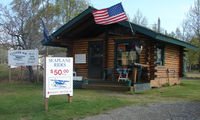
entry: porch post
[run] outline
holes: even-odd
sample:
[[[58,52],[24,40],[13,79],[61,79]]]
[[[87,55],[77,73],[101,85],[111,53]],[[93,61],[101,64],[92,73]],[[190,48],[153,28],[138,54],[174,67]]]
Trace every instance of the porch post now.
[[[65,57],[73,57],[73,47],[70,46],[70,48],[68,45],[67,50],[67,56]]]
[[[155,65],[156,57],[156,50],[157,52],[156,48],[157,50],[156,46],[156,42],[154,41],[153,40],[150,44],[150,62],[149,60],[150,68],[150,80],[154,80],[156,77],[155,72],[157,72],[157,70],[155,69],[157,65],[156,63]]]
[[[108,29],[109,28],[105,27],[105,35],[103,41],[103,79],[105,79],[105,68],[107,68],[107,51],[108,37],[109,37],[108,34]]]

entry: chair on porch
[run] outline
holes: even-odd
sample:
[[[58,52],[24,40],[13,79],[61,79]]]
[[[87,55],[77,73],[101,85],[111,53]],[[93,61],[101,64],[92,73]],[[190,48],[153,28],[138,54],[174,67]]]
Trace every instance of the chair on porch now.
[[[74,70],[73,72],[73,80],[76,81],[82,81],[83,79],[83,77],[81,76],[77,76],[77,74]]]
[[[117,70],[119,74],[119,77],[118,77],[118,83],[121,80],[121,81],[126,81],[128,79],[128,75],[130,70],[132,70],[130,68],[126,68],[127,69],[117,68]],[[123,74],[125,75],[123,76]],[[124,77],[124,76],[126,76]]]
[[[104,71],[104,79],[105,81],[110,74],[112,78],[112,81],[114,81],[114,69],[112,68],[105,68]]]

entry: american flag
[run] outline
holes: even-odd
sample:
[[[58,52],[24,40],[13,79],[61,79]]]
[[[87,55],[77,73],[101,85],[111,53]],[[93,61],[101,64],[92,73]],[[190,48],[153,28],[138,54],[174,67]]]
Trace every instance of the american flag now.
[[[103,9],[94,11],[92,12],[94,17],[94,19],[96,23],[97,24],[101,24],[105,25],[119,22],[126,20],[128,20],[128,19],[125,13],[121,3],[119,3],[115,5],[108,8]]]

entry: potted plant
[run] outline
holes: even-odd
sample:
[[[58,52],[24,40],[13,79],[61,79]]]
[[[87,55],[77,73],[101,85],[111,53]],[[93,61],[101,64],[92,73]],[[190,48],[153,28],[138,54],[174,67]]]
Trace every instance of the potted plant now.
[[[88,84],[88,79],[89,78],[85,77],[83,82],[84,84]]]
[[[125,85],[130,87],[132,82],[129,78],[127,80],[126,78]]]
[[[170,85],[170,83],[168,82],[164,84],[163,83],[162,87],[169,87]]]

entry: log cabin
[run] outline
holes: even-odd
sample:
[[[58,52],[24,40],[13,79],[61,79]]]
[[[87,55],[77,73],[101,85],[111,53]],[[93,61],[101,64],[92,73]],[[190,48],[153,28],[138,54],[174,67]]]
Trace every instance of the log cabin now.
[[[127,79],[132,82],[131,87],[128,87],[128,89],[138,88],[140,90],[147,88],[156,87],[161,87],[166,84],[174,85],[180,83],[180,79],[183,75],[184,48],[188,48],[196,50],[196,47],[188,43],[162,34],[151,30],[142,26],[126,21],[121,22],[108,25],[100,25],[96,24],[93,17],[92,12],[97,9],[90,7],[84,11],[50,35],[50,39],[47,41],[42,41],[42,45],[48,46],[67,47],[67,57],[74,57],[74,70],[78,76],[87,77],[89,81],[88,85],[82,86],[85,88],[89,87],[94,88],[99,88],[98,83],[104,83],[99,86],[104,86],[102,89],[106,87],[113,89],[117,86],[122,88],[120,89],[127,89],[123,84]],[[131,32],[130,25],[133,29],[134,33]],[[98,81],[100,82],[93,82]]]

